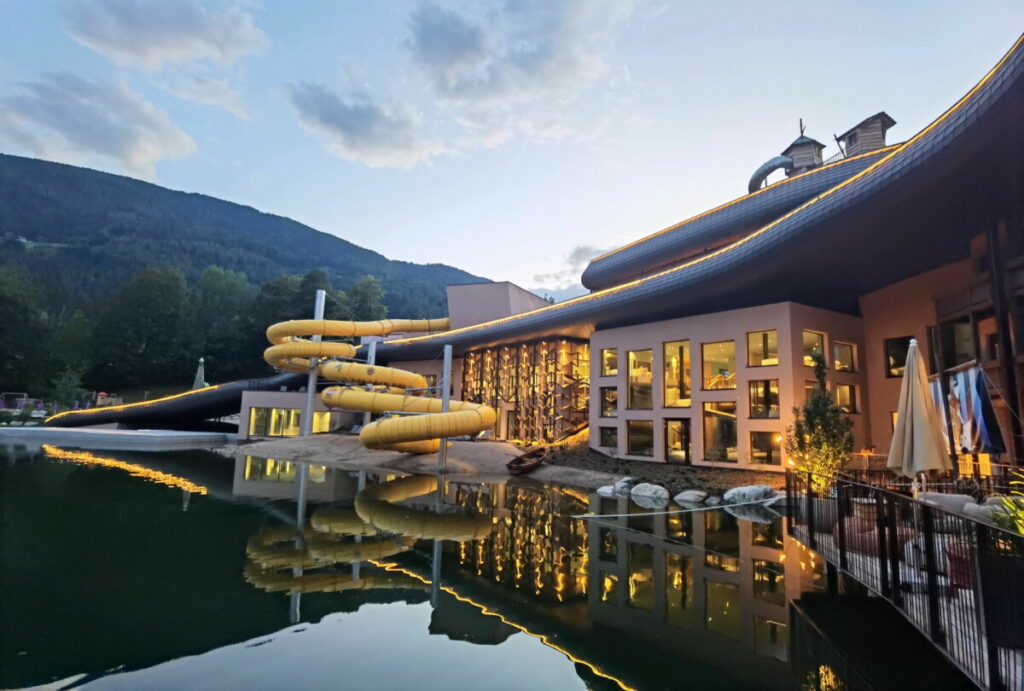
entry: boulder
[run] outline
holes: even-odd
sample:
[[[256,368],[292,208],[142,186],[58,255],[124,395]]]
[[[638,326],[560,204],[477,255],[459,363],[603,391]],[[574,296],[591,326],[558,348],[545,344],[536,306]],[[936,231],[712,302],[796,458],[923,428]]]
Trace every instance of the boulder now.
[[[616,492],[614,486],[603,486],[596,490],[597,494],[602,497],[610,498],[619,496]]]
[[[685,502],[690,503],[701,503],[707,498],[708,494],[701,490],[693,489],[689,489],[681,492],[676,495],[673,498],[676,503],[681,503]]]
[[[670,495],[668,490],[663,487],[649,483],[641,483],[632,487],[630,494],[633,501],[638,505],[644,508],[654,509],[663,508],[668,505]]]
[[[636,484],[632,477],[626,476],[612,485],[616,496],[627,496],[630,494],[632,487]]]
[[[752,504],[754,505],[734,506],[725,506],[724,510],[739,519],[766,524],[770,524],[776,519],[782,517],[778,513],[762,505]]]
[[[766,501],[775,498],[777,492],[772,488],[765,485],[752,485],[732,488],[723,495],[723,499],[726,504],[749,503],[747,502]]]
[[[722,502],[722,497],[715,495],[717,496],[710,496],[705,500],[705,504],[711,506],[719,506]]]

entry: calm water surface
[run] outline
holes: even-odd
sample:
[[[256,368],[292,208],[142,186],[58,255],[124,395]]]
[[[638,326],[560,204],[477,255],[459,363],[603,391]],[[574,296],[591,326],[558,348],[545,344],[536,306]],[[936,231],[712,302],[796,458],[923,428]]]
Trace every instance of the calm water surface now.
[[[625,499],[604,499],[584,491],[516,480],[489,483],[449,481],[438,490],[434,478],[361,473],[308,465],[305,512],[295,502],[301,474],[295,464],[253,458],[231,461],[208,453],[163,454],[0,449],[3,516],[0,582],[2,687],[190,688],[519,689],[819,688],[824,664],[791,665],[789,600],[821,585],[821,566],[797,543],[784,539],[781,521],[760,524],[717,512],[652,515]],[[587,512],[624,515],[599,521],[572,518]]]

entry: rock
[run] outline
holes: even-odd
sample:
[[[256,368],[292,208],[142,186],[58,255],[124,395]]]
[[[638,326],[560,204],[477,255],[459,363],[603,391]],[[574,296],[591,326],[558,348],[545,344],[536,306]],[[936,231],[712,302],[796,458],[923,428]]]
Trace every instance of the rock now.
[[[630,494],[633,501],[639,506],[652,509],[663,508],[668,505],[669,497],[669,491],[663,487],[649,483],[641,483],[632,487]]]
[[[704,501],[708,496],[707,492],[695,489],[688,489],[679,493],[673,498],[676,503],[681,503],[685,502],[690,503],[699,503]]]
[[[726,506],[724,510],[734,516],[740,519],[759,523],[770,524],[776,519],[782,517],[778,513],[764,506],[755,504],[754,505],[736,506]]]
[[[694,502],[680,501],[676,500],[676,503],[681,507],[685,509],[692,510],[700,509],[704,506],[703,503],[698,502]]]
[[[722,496],[726,504],[732,504],[753,502],[760,501],[766,501],[775,497],[776,493],[774,489],[765,485],[753,485],[749,486],[743,486],[730,489]]]
[[[788,497],[784,492],[778,492],[775,496],[764,503],[764,506],[769,507],[776,511],[784,511],[787,509]]]
[[[596,490],[597,494],[602,497],[610,498],[618,496],[616,493],[614,486],[603,486]]]
[[[632,488],[635,484],[635,482],[631,476],[626,476],[616,482],[613,486],[617,496],[625,496],[629,495]]]
[[[716,496],[710,496],[705,500],[705,504],[711,506],[716,506],[722,504],[722,497]]]

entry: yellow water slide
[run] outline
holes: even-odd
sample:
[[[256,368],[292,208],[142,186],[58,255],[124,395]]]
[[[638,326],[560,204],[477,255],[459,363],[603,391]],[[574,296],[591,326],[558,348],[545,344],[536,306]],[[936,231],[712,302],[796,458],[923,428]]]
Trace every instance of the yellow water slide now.
[[[329,387],[320,394],[325,405],[353,411],[399,414],[370,424],[360,431],[360,442],[370,449],[387,449],[420,454],[438,451],[439,439],[478,433],[494,426],[497,413],[488,406],[460,401],[449,401],[449,412],[443,412],[441,399],[426,395],[427,383],[422,375],[404,370],[329,359],[334,358],[354,358],[357,347],[347,343],[309,340],[316,335],[325,338],[352,338],[414,332],[427,333],[443,331],[450,329],[448,319],[424,319],[420,320],[385,320],[366,322],[322,320],[295,320],[277,323],[268,328],[267,337],[271,345],[264,353],[265,360],[277,369],[293,372],[308,372],[313,358],[320,358],[319,377],[346,385]]]

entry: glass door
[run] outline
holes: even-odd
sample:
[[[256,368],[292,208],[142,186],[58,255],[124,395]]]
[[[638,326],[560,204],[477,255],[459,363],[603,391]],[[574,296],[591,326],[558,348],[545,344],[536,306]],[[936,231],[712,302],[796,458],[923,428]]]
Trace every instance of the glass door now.
[[[689,465],[691,461],[691,427],[689,417],[680,419],[668,419],[664,420],[665,430],[665,453],[666,461],[672,463],[679,463]]]

